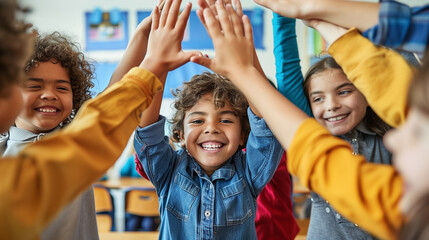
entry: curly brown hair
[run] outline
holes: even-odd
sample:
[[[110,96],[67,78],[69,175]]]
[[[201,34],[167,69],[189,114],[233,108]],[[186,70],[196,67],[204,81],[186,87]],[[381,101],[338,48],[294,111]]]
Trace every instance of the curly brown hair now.
[[[94,66],[86,60],[84,54],[81,52],[78,44],[71,41],[68,37],[57,32],[53,32],[44,36],[38,35],[34,45],[35,50],[30,60],[26,63],[25,72],[27,73],[37,67],[39,62],[46,62],[50,61],[53,63],[60,63],[62,67],[66,68],[70,76],[73,99],[73,109],[75,114],[85,101],[91,98],[92,94],[90,90],[94,85],[91,81],[93,78]]]
[[[193,76],[191,80],[187,82],[185,82],[182,89],[177,89],[172,93],[176,97],[174,104],[175,112],[173,117],[170,122],[171,124],[171,131],[172,133],[170,139],[176,143],[180,142],[180,134],[184,129],[184,120],[186,112],[190,109],[200,100],[202,96],[208,93],[212,93],[214,101],[214,105],[218,108],[224,107],[227,102],[230,103],[240,120],[242,130],[241,131],[244,137],[244,144],[240,146],[239,150],[245,147],[250,130],[250,126],[247,114],[248,103],[247,100],[241,92],[234,86],[230,80],[220,75],[214,73],[204,72],[204,73]]]
[[[0,0],[0,97],[7,97],[9,92],[9,87],[13,84],[17,84],[24,79],[23,72],[23,67],[32,50],[31,45],[31,34],[27,31],[30,26],[16,19],[17,13],[21,12],[25,13],[29,9],[23,9],[17,4],[15,0]]]

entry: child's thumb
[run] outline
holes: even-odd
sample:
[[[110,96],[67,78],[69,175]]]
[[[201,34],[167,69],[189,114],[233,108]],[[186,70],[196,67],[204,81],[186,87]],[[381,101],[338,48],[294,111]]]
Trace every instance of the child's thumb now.
[[[198,64],[208,68],[211,69],[212,59],[208,58],[204,56],[192,56],[190,60],[190,61]]]

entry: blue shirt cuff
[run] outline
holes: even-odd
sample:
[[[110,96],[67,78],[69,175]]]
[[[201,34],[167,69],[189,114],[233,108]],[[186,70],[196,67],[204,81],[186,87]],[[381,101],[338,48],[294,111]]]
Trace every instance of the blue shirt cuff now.
[[[135,132],[135,139],[144,144],[148,146],[155,145],[163,141],[164,137],[164,130],[166,118],[164,116],[160,115],[158,121],[150,125],[143,128],[138,127]]]
[[[251,129],[251,133],[252,132],[254,136],[266,137],[273,136],[273,134],[267,125],[264,119],[259,117],[253,113],[250,107],[249,107],[247,111],[250,125]]]

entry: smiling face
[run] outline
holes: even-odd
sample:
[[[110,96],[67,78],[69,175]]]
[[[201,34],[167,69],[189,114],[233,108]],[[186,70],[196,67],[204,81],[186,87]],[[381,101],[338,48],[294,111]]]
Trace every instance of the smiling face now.
[[[240,120],[229,103],[226,103],[224,107],[220,108],[216,108],[213,102],[213,98],[211,93],[207,93],[201,97],[195,105],[185,113],[184,128],[180,135],[182,141],[185,145],[188,152],[209,176],[217,169],[221,167],[238,149],[240,145],[244,142]]]
[[[47,62],[40,62],[37,67],[36,67],[28,73],[28,77],[24,82],[22,88],[24,103],[24,108],[19,115],[15,123],[17,127],[36,133],[48,132],[55,128],[71,114],[73,106],[73,99],[70,78],[66,69],[59,64],[55,64],[49,61]]]
[[[361,122],[365,115],[368,104],[365,98],[359,90],[351,83],[340,69],[328,69],[316,74],[315,74],[309,79],[308,90],[309,99],[314,117],[322,125],[326,128],[334,135],[342,135],[347,133],[350,131]]]
[[[402,205],[404,211],[407,212],[410,207],[412,207],[417,199],[429,191],[429,186],[427,182],[427,176],[429,169],[429,117],[417,109],[415,108],[411,108],[408,114],[406,122],[398,129],[389,131],[384,138],[384,144],[393,153],[393,161],[394,165],[403,178],[405,186],[405,191],[403,196]]]

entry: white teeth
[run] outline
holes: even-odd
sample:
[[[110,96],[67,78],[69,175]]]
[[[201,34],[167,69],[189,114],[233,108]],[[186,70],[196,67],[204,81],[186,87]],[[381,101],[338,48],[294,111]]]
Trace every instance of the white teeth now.
[[[40,108],[39,111],[42,112],[47,112],[51,113],[52,112],[56,112],[56,109],[50,109]]]
[[[338,121],[343,119],[346,118],[346,115],[344,115],[342,116],[329,118],[326,120],[331,121]]]
[[[203,149],[211,151],[216,150],[222,147],[222,144],[204,144],[202,145]]]

